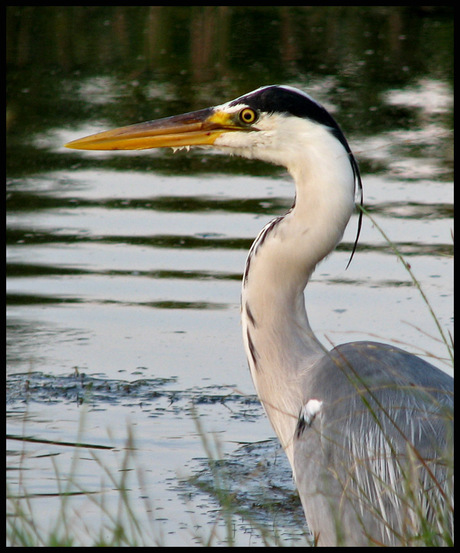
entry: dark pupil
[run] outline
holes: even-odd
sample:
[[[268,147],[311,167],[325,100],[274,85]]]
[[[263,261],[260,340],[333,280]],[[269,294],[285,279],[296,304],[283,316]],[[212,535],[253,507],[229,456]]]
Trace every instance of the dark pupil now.
[[[246,121],[251,121],[253,119],[253,115],[251,111],[248,110],[243,113],[243,119]]]

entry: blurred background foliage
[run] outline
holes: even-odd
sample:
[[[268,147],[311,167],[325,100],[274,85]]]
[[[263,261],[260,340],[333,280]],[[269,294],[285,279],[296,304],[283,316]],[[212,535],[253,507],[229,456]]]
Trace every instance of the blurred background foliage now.
[[[427,76],[453,82],[453,13],[450,7],[392,6],[321,7],[173,6],[130,7],[72,6],[8,6],[6,13],[7,100],[8,104],[7,121],[11,141],[51,127],[74,124],[81,118],[111,118],[115,124],[141,120],[218,103],[265,84],[290,83],[307,89],[326,80],[328,100],[340,109],[346,108],[348,131],[375,132],[393,116],[401,120],[401,113],[392,113],[396,108],[386,107],[386,114],[378,113],[381,93],[391,87],[400,87]],[[75,92],[84,83],[93,87],[93,102]],[[104,78],[111,78],[110,87]]]

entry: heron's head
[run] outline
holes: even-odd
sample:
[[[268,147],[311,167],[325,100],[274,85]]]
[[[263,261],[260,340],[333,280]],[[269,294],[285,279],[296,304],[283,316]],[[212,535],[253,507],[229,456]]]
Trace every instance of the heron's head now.
[[[229,153],[271,162],[290,168],[293,158],[304,156],[309,145],[316,148],[320,145],[325,144],[324,152],[330,153],[333,146],[351,153],[347,142],[338,125],[328,111],[307,94],[297,89],[286,86],[266,86],[221,105],[185,114],[142,123],[107,131],[76,140],[67,144],[68,148],[87,150],[137,150],[164,147],[180,148],[197,146],[214,148]]]
[[[336,204],[341,218],[340,228],[344,227],[350,216],[353,203],[353,191],[357,185],[361,192],[362,204],[362,187],[357,163],[340,128],[328,111],[306,93],[288,86],[265,86],[224,104],[180,115],[137,124],[96,134],[68,143],[67,148],[87,150],[139,150],[166,147],[176,149],[192,147],[210,147],[228,153],[270,162],[286,167],[292,174],[296,183],[297,195],[306,187],[310,205],[315,205],[314,198],[323,197],[323,203]],[[361,212],[358,227],[358,237],[361,224]]]

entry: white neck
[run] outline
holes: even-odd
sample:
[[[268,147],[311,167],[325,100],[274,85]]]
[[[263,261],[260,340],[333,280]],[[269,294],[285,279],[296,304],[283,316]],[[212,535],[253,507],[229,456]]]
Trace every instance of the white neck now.
[[[264,228],[250,250],[242,289],[242,313],[243,335],[251,373],[260,398],[276,432],[291,461],[291,442],[300,408],[308,393],[302,384],[309,369],[325,351],[310,328],[304,302],[303,292],[317,263],[332,251],[340,240],[353,210],[354,202],[354,175],[347,153],[341,143],[324,128],[317,128],[322,135],[308,144],[299,143],[297,151],[290,151],[290,160],[287,167],[296,182],[296,200],[294,208],[283,218],[275,220]]]

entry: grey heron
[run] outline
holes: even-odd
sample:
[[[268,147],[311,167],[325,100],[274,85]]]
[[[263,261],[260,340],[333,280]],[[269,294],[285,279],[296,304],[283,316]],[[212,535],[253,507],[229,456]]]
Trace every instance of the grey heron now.
[[[242,284],[241,305],[243,338],[251,374],[259,397],[290,462],[309,527],[319,545],[417,545],[427,520],[434,525],[435,542],[450,539],[452,528],[451,467],[447,461],[452,443],[453,379],[429,363],[401,349],[376,342],[351,342],[326,350],[311,330],[305,306],[304,291],[316,265],[338,245],[355,207],[355,190],[361,183],[358,166],[342,130],[326,109],[303,91],[287,86],[265,86],[221,105],[181,115],[115,129],[73,141],[66,147],[89,150],[126,150],[171,147],[175,149],[189,146],[211,147],[227,153],[270,162],[286,167],[296,184],[295,204],[284,216],[276,218],[264,227],[249,250]],[[447,526],[438,522],[439,511],[447,520]]]

